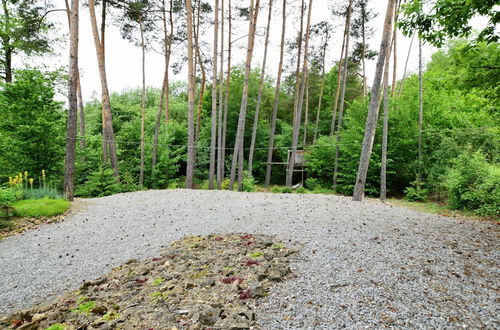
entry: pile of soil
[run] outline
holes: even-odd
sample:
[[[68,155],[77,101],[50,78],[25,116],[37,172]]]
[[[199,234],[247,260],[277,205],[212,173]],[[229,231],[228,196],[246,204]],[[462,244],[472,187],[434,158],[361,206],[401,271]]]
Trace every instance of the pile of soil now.
[[[227,234],[229,235],[190,236],[173,243],[156,257],[142,261],[133,259],[114,269],[108,274],[94,281],[86,282],[76,291],[69,293],[51,304],[38,306],[32,309],[12,313],[0,318],[0,326],[21,329],[77,329],[96,328],[103,329],[126,328],[153,329],[249,329],[255,326],[256,316],[254,311],[259,299],[266,296],[271,286],[292,276],[289,266],[290,258],[296,254],[297,250],[270,236],[246,234]]]

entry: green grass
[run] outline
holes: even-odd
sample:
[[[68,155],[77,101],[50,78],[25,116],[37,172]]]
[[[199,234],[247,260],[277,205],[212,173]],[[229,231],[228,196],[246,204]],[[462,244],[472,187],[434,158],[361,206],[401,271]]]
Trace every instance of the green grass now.
[[[17,216],[24,217],[48,217],[58,215],[63,213],[67,211],[71,203],[63,199],[36,199],[34,200],[22,200],[14,203],[12,206],[15,210]]]

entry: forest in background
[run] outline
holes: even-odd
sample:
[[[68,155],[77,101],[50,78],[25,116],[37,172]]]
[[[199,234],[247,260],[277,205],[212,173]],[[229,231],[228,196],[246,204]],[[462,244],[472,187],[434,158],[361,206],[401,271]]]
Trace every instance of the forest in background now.
[[[351,196],[360,178],[360,157],[370,148],[363,191],[368,196],[380,196],[386,188],[389,195],[420,201],[430,199],[447,202],[450,207],[494,216],[500,213],[500,123],[499,44],[494,31],[485,30],[464,39],[464,31],[439,31],[424,28],[439,14],[439,1],[435,1],[436,15],[423,15],[417,1],[400,4],[389,0],[383,41],[379,52],[369,49],[366,37],[380,30],[370,26],[369,1],[343,1],[333,15],[344,22],[344,42],[347,46],[334,67],[326,67],[324,56],[332,28],[328,21],[310,27],[307,17],[312,1],[287,8],[286,2],[272,1],[302,20],[303,27],[295,40],[282,41],[282,51],[295,54],[280,79],[281,72],[265,72],[266,64],[253,68],[239,59],[225,58],[219,54],[216,39],[210,47],[199,40],[199,30],[231,22],[229,7],[215,21],[211,18],[218,10],[206,2],[192,1],[148,2],[105,2],[116,15],[122,14],[121,27],[124,37],[145,47],[144,33],[163,29],[166,67],[188,65],[193,81],[169,82],[168,71],[162,88],[145,87],[96,97],[85,105],[78,94],[78,70],[62,71],[45,71],[35,68],[8,69],[8,54],[25,53],[42,53],[50,47],[39,41],[52,30],[48,24],[37,34],[20,29],[17,33],[31,33],[36,40],[19,39],[35,48],[10,41],[16,22],[6,17],[5,8],[15,8],[18,15],[29,15],[20,5],[4,0],[2,43],[5,78],[0,91],[0,182],[5,183],[4,192],[21,185],[26,189],[45,185],[45,171],[54,189],[68,192],[68,165],[71,161],[71,144],[74,143],[74,189],[70,196],[92,197],[143,189],[187,188],[227,189],[239,181],[239,190],[253,191],[256,185],[294,185],[302,180],[300,172],[290,177],[295,165],[286,163],[288,151],[306,150],[305,188],[312,191],[331,191]],[[399,14],[400,22],[396,25],[411,35],[416,34],[414,47],[424,41],[443,46],[420,73],[408,73],[399,81],[381,72],[388,72],[393,27],[387,21],[396,19]],[[249,21],[248,49],[253,48],[257,15],[268,17],[269,2],[252,1],[248,8],[240,8],[233,14]],[[366,80],[365,63],[374,59],[383,66],[371,87]],[[66,88],[70,81],[69,110],[54,98],[56,93]],[[486,1],[483,6],[469,8],[472,14],[491,15],[492,7]],[[189,49],[181,57],[170,59],[173,44]],[[102,39],[96,41],[97,56],[103,57]],[[271,160],[275,164],[266,183],[266,166]],[[373,135],[367,135],[369,117],[373,115]],[[163,16],[146,15],[154,11],[157,5]],[[399,59],[397,70],[402,70],[404,59]],[[30,9],[34,1],[21,1]],[[287,26],[273,26],[275,32]],[[372,147],[363,142],[373,140]]]

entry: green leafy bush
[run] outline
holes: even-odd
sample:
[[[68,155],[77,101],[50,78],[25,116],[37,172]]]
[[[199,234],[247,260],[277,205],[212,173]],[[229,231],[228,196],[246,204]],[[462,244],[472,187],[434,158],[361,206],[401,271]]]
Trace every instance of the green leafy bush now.
[[[305,182],[305,186],[310,190],[315,190],[321,187],[319,180],[316,178],[310,177],[308,178],[307,178]]]
[[[282,193],[282,187],[277,186],[273,186],[270,191],[273,193]]]
[[[296,189],[296,193],[303,194],[307,193],[307,189],[305,187],[301,186],[300,187]]]
[[[491,164],[487,162],[483,153],[479,151],[472,153],[466,152],[459,156],[454,163],[454,166],[449,170],[446,181],[446,185],[448,188],[448,203],[451,208],[456,209],[462,209],[476,212],[477,214],[491,216],[500,214],[500,166],[496,164]]]
[[[14,190],[9,188],[5,188],[7,189],[0,189],[0,206],[8,205],[6,206],[8,206],[14,203],[17,199],[16,194]]]
[[[423,202],[427,200],[428,196],[428,189],[420,188],[419,190],[416,186],[416,182],[412,182],[412,186],[406,188],[404,192],[405,192],[405,198],[407,201],[414,202]]]
[[[291,187],[286,186],[282,188],[281,192],[284,193],[291,193],[293,192]]]

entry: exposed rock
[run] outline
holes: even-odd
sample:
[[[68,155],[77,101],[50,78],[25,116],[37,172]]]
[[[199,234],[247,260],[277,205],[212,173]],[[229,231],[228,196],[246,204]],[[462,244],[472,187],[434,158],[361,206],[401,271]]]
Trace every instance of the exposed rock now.
[[[14,327],[20,329],[45,329],[54,324],[63,324],[66,329],[94,328],[105,329],[125,328],[180,329],[203,329],[210,328],[235,329],[248,329],[255,326],[256,315],[252,309],[257,305],[255,300],[264,297],[274,282],[283,281],[290,272],[288,256],[296,252],[270,236],[251,234],[232,234],[228,235],[190,236],[175,242],[157,257],[142,261],[131,259],[121,266],[115,268],[107,275],[96,280],[85,282],[78,291],[71,292],[51,304],[37,307],[30,310],[13,313],[0,319],[0,327]]]

